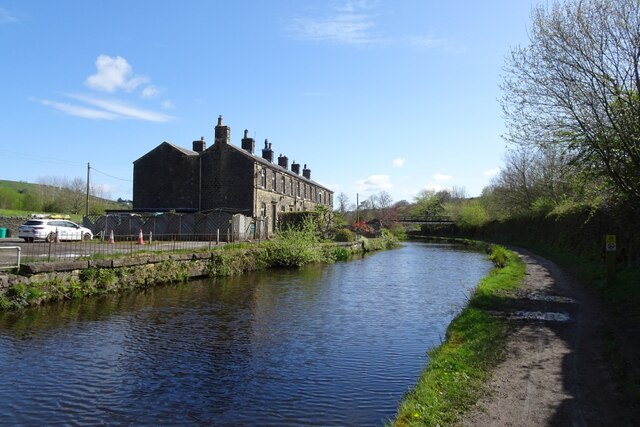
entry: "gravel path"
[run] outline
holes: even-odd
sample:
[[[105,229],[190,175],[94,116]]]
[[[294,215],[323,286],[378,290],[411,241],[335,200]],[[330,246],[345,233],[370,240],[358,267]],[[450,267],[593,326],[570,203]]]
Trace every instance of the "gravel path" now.
[[[470,426],[640,426],[640,411],[629,404],[614,381],[604,355],[603,336],[609,325],[605,325],[602,308],[594,295],[551,262],[527,251],[517,249],[528,266],[524,289],[513,294],[513,307],[501,315],[509,316],[512,327],[506,345],[507,359],[496,369],[488,386],[489,391],[464,418],[462,425]]]

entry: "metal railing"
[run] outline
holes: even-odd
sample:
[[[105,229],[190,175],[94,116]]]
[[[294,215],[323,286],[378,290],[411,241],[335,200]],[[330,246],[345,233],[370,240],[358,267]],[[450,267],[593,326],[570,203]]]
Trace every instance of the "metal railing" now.
[[[225,236],[221,236],[217,233],[213,234],[166,234],[158,235],[149,233],[145,234],[111,235],[106,238],[87,241],[55,242],[34,242],[21,244],[23,254],[21,262],[46,262],[83,259],[105,259],[151,252],[176,252],[209,250],[221,245],[227,240]]]
[[[10,256],[6,257],[4,254],[0,252],[0,269],[8,269],[19,268],[21,260],[21,247],[17,246],[0,246],[0,250],[12,250],[16,251],[15,263],[10,263],[14,258]]]

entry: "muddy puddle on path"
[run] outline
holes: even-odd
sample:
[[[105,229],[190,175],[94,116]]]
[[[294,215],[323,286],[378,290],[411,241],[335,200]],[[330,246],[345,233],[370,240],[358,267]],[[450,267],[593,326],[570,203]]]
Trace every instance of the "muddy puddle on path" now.
[[[571,316],[567,313],[559,311],[523,310],[525,309],[511,312],[491,312],[492,315],[505,318],[516,321],[537,321],[560,322],[567,322],[571,320]],[[548,295],[536,293],[525,293],[518,296],[518,299],[536,302],[541,302],[561,304],[574,304],[577,302],[572,298],[554,295]]]
[[[508,315],[509,320],[521,320],[542,321],[563,322],[568,322],[571,318],[567,313],[555,312],[528,311],[527,311],[517,311]]]
[[[558,303],[569,304],[573,304],[576,302],[574,299],[566,297],[551,295],[538,294],[534,293],[524,295],[524,298],[534,301],[538,301]]]

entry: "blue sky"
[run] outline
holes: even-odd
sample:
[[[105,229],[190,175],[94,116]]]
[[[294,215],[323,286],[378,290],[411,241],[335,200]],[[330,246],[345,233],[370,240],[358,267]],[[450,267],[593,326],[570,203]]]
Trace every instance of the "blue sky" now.
[[[266,137],[275,151],[311,168],[313,179],[337,192],[345,192],[352,201],[385,190],[397,201],[411,199],[424,188],[465,187],[469,196],[477,196],[499,169],[505,149],[504,127],[498,102],[501,68],[510,49],[526,43],[532,0],[451,1],[395,0],[314,1],[310,0],[236,1],[187,0],[183,1],[69,1],[0,0],[0,117],[0,179],[35,182],[44,177],[85,178],[87,161],[92,164],[92,182],[113,198],[131,198],[133,161],[166,140],[187,148],[202,135],[210,145],[218,114],[231,129],[232,144],[238,145],[246,128],[260,149]]]

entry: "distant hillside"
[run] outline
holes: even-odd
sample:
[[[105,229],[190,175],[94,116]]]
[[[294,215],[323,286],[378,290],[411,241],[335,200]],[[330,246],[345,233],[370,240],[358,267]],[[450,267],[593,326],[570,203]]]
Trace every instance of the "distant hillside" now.
[[[71,181],[64,179],[58,179],[53,182],[45,184],[36,184],[16,181],[0,180],[0,209],[35,212],[52,213],[64,213],[73,215],[84,214],[86,209],[86,183],[77,179]],[[89,209],[91,214],[101,214],[107,209],[129,209],[131,205],[124,201],[115,201],[93,195],[89,196]]]

